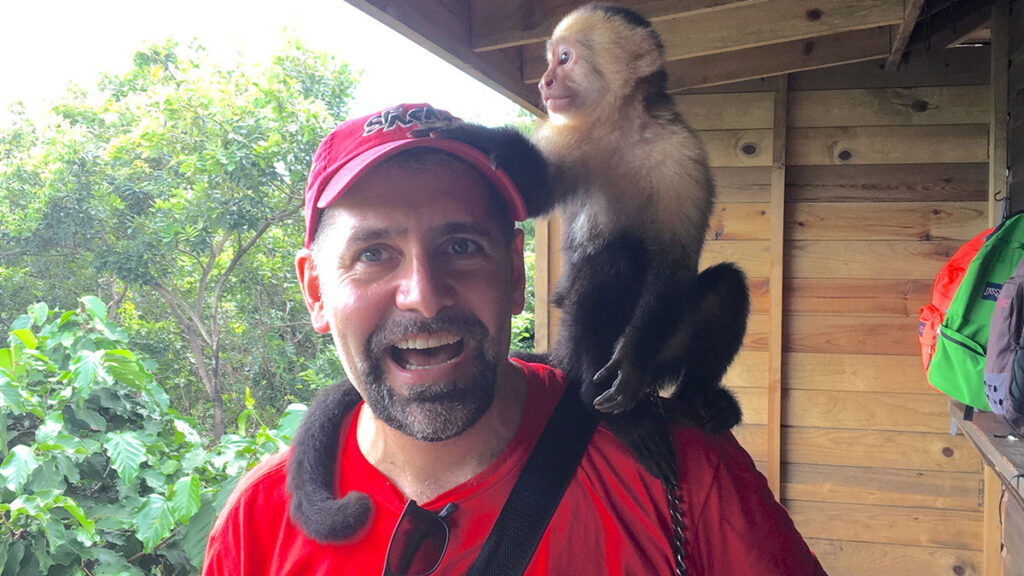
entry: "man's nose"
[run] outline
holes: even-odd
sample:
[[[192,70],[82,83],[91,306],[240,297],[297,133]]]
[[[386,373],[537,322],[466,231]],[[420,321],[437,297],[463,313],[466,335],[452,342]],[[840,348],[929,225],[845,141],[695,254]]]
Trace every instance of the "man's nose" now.
[[[450,281],[437,266],[432,266],[428,258],[414,257],[407,262],[407,268],[401,281],[396,298],[396,307],[401,310],[416,312],[425,317],[433,317],[442,309],[453,304],[453,288]]]

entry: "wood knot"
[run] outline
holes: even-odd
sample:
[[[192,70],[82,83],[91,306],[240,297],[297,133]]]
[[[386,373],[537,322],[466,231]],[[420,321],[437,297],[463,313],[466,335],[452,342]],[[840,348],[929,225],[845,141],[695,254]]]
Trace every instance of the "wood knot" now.
[[[955,565],[953,568],[953,573],[957,576],[963,576],[966,572],[965,568],[961,565]]]
[[[746,156],[751,157],[757,154],[758,148],[755,143],[748,142],[741,145],[740,151]]]
[[[813,41],[808,41],[804,43],[802,52],[805,57],[810,55],[814,52],[815,45]]]
[[[847,162],[852,159],[853,155],[851,151],[844,149],[839,152],[837,156],[839,160],[843,162]]]
[[[807,10],[806,14],[806,18],[811,21],[817,21],[821,19],[823,15],[822,10],[815,8]]]
[[[942,449],[942,453],[944,457],[950,458],[954,456],[954,450],[950,447],[947,446]]]

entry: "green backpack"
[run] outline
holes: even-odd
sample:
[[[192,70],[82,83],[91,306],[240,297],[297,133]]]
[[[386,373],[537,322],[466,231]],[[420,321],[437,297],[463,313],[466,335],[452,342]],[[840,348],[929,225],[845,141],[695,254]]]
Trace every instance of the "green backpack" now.
[[[928,381],[934,388],[970,406],[984,410],[990,410],[985,393],[984,370],[991,318],[1003,284],[1011,276],[1024,255],[1024,212],[1008,219],[998,226],[972,260],[939,328],[934,355],[928,368]]]

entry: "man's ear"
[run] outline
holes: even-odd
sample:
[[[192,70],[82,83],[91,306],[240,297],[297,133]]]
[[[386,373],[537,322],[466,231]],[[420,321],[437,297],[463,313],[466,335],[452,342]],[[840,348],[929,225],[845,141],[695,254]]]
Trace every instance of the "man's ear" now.
[[[320,288],[319,275],[310,249],[302,248],[297,252],[295,262],[299,284],[314,330],[319,333],[327,333],[330,329]]]
[[[514,245],[511,250],[512,254],[512,274],[514,314],[518,314],[522,312],[525,306],[526,275],[524,257],[524,241],[525,235],[523,229],[517,228],[514,231]]]

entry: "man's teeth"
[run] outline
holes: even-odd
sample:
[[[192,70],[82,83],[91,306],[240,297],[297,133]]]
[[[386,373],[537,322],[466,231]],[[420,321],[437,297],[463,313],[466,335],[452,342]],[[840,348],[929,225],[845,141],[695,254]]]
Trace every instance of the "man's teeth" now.
[[[394,347],[401,349],[411,349],[420,350],[433,348],[458,342],[460,338],[451,334],[432,334],[434,335],[416,337],[403,339],[395,342]]]

